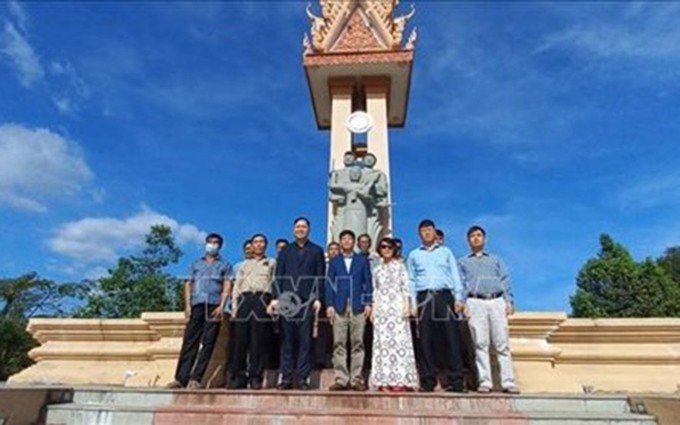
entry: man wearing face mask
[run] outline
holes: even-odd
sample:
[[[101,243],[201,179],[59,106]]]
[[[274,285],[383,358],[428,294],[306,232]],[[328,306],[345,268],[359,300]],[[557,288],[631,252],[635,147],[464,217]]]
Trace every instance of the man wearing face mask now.
[[[185,313],[186,325],[174,380],[168,387],[177,388],[200,389],[202,379],[211,357],[219,331],[225,304],[231,291],[231,282],[233,278],[233,271],[232,266],[221,258],[219,251],[223,244],[223,239],[219,234],[211,233],[206,238],[205,255],[191,265],[184,292],[185,300]]]

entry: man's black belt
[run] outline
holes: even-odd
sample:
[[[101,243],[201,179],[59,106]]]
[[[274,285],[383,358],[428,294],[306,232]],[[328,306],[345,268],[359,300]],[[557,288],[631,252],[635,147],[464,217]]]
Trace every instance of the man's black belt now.
[[[242,292],[238,295],[247,296],[261,296],[267,292],[263,291],[245,291],[243,292]]]
[[[426,290],[417,291],[418,294],[438,294],[451,293],[451,290],[447,288],[440,288],[442,289]]]
[[[473,293],[471,292],[467,294],[468,298],[473,298],[486,300],[490,300],[499,298],[503,296],[504,295],[504,291],[498,291],[500,292],[490,293]]]

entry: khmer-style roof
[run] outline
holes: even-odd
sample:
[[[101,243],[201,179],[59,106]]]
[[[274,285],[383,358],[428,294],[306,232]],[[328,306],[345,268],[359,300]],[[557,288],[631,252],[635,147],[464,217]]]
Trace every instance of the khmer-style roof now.
[[[319,53],[373,51],[384,50],[410,50],[414,48],[416,34],[414,29],[408,41],[404,42],[404,32],[407,22],[414,15],[415,11],[413,5],[408,13],[395,18],[395,12],[400,0],[320,0],[320,15],[315,14],[310,3],[307,8],[307,12],[311,25],[310,32],[311,40],[305,36],[305,54]]]
[[[411,72],[417,35],[414,27],[407,39],[403,39],[406,26],[415,13],[414,7],[404,7],[404,14],[396,13],[400,0],[319,0],[317,10],[309,3],[306,12],[310,22],[310,30],[303,38],[303,62],[310,89],[316,121],[319,128],[329,128],[331,115],[329,85],[331,81],[350,78],[358,82],[378,77],[388,82],[389,103],[388,108],[388,124],[392,127],[401,127],[405,123]]]

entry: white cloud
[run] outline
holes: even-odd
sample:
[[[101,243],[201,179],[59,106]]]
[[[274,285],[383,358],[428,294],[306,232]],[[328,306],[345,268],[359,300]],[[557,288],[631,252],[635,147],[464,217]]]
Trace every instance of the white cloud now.
[[[77,144],[50,130],[38,128],[34,129],[15,124],[2,124],[0,128],[0,205],[4,204],[12,208],[36,211],[46,211],[44,200],[73,195],[80,191],[84,185],[93,178],[93,174],[78,148]]]
[[[526,41],[511,43],[514,33],[506,28],[501,30],[485,21],[478,19],[474,12],[462,7],[453,15],[445,9],[450,6],[443,3],[432,7],[441,8],[440,13],[427,24],[428,52],[420,60],[419,83],[430,88],[414,98],[409,118],[417,133],[440,135],[515,147],[521,149],[531,146],[550,146],[569,138],[573,129],[588,112],[586,107],[575,107],[560,100],[571,93],[571,76],[545,72],[532,51],[532,42]]]
[[[63,84],[71,94],[80,98],[85,99],[89,98],[91,94],[91,91],[88,85],[78,72],[71,62],[67,61],[53,61],[50,65],[49,70],[53,79],[61,78]]]
[[[675,171],[664,173],[660,172],[640,178],[628,185],[620,189],[616,195],[616,201],[621,209],[625,211],[631,211],[659,207],[668,207],[680,205],[680,172]]]
[[[54,96],[52,100],[58,112],[64,115],[69,115],[73,114],[74,110],[72,102],[70,98],[66,97],[62,97]]]
[[[51,91],[58,94],[53,94],[51,98],[52,102],[59,113],[63,115],[74,115],[78,110],[79,104],[90,97],[91,91],[89,86],[76,70],[70,61],[52,61],[49,66],[49,80]]]
[[[22,31],[26,31],[28,21],[28,17],[20,3],[17,1],[9,1],[7,4],[10,15],[13,17],[18,26]]]
[[[38,81],[43,80],[45,73],[39,58],[25,36],[12,22],[5,20],[3,30],[0,34],[0,52],[15,69],[20,82],[24,87],[31,88]]]
[[[82,263],[94,264],[111,263],[125,253],[144,245],[144,237],[153,225],[162,224],[169,226],[172,230],[177,242],[181,245],[193,243],[202,243],[206,234],[194,225],[187,223],[180,223],[176,220],[168,216],[143,207],[141,211],[127,218],[97,217],[90,217],[64,224],[57,229],[54,235],[48,242],[48,246],[51,251],[65,256]]]
[[[96,203],[101,204],[102,204],[106,198],[106,190],[103,188],[97,188],[91,191],[92,200]]]
[[[674,78],[680,76],[677,69],[680,64],[680,26],[676,25],[680,18],[680,3],[640,2],[623,7],[619,4],[610,4],[586,11],[582,16],[578,16],[563,29],[548,34],[536,52],[540,53],[551,50],[566,49],[589,58],[593,65],[612,65],[617,67],[617,73],[627,72],[621,65],[623,61],[632,66],[632,77],[640,78],[640,70],[648,77],[663,78]]]
[[[9,18],[2,21],[4,26],[0,32],[0,59],[4,59],[15,71],[20,84],[25,87],[31,89],[39,82],[45,82],[40,88],[47,93],[58,112],[64,115],[73,115],[77,112],[80,101],[88,99],[91,93],[89,86],[76,70],[70,61],[66,60],[59,61],[55,60],[44,66],[35,50],[29,42],[29,34],[27,30],[28,16],[20,3],[11,0],[8,4]]]

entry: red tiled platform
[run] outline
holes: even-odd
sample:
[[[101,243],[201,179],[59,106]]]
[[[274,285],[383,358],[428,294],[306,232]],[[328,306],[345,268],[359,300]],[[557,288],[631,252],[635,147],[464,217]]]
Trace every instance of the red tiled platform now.
[[[447,393],[394,393],[364,392],[298,391],[230,391],[176,392],[173,406],[220,406],[234,408],[266,410],[274,408],[297,409],[322,409],[326,408],[351,409],[371,409],[385,411],[408,411],[412,409],[423,411],[437,410],[446,412],[457,411],[487,411],[510,412],[514,410],[512,398],[498,394],[480,395],[471,393],[466,395]]]
[[[532,394],[509,396],[504,394],[402,393],[307,391],[278,391],[272,390],[250,391],[202,390],[201,391],[122,388],[77,388],[73,402],[50,406],[47,425],[81,424],[94,425],[150,425],[199,424],[220,425],[235,424],[269,425],[308,424],[425,425],[521,425],[652,425],[657,423],[652,416],[632,413],[626,395],[574,395]]]
[[[234,423],[254,425],[320,424],[352,424],[385,425],[398,423],[400,425],[445,425],[482,425],[492,424],[525,425],[529,423],[526,415],[518,412],[450,412],[418,410],[399,411],[372,409],[332,408],[265,408],[259,409],[231,407],[207,407],[174,406],[155,411],[154,425],[183,425],[189,423],[199,423],[209,425],[230,425]]]

